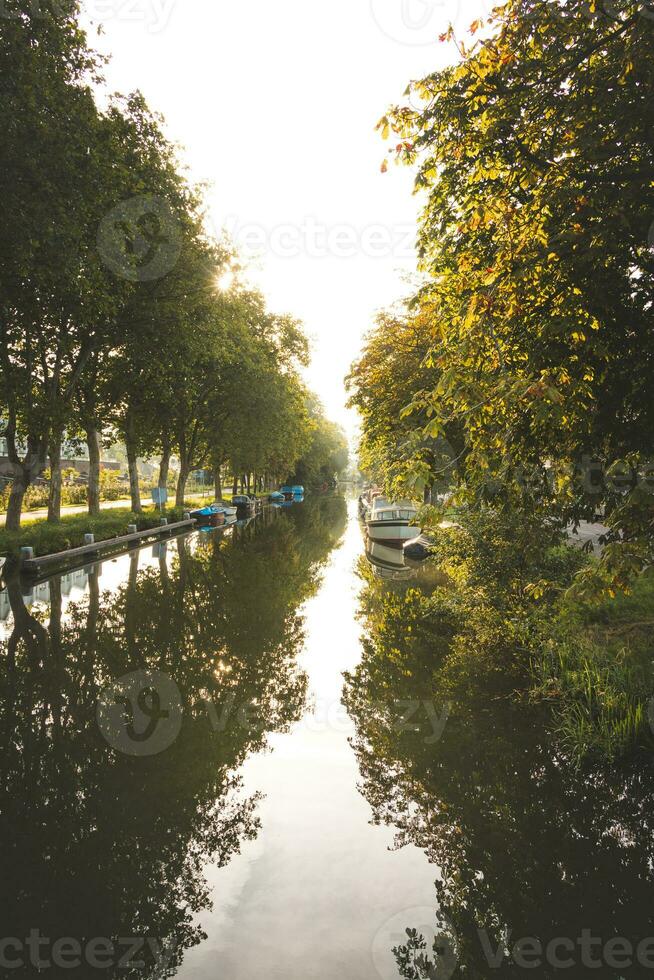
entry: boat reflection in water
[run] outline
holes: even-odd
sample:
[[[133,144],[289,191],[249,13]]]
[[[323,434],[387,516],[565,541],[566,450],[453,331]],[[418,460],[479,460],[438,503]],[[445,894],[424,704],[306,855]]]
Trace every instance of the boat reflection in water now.
[[[391,546],[386,544],[368,539],[366,543],[366,557],[376,576],[382,579],[389,580],[406,579],[416,575],[416,569],[407,564],[403,548]]]

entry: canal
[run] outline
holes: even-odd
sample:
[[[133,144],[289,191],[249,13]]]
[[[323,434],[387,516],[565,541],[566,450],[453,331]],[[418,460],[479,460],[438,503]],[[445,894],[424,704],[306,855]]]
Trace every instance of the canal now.
[[[545,718],[484,689],[483,670],[464,700],[442,690],[438,671],[447,639],[428,630],[425,609],[442,585],[433,569],[405,566],[388,553],[366,553],[354,502],[335,495],[267,513],[243,526],[185,536],[30,586],[14,578],[0,595],[0,715],[2,855],[0,965],[3,976],[155,977],[307,980],[543,976],[642,976],[649,948],[642,947],[636,967],[612,968],[604,945],[618,937],[634,946],[652,936],[653,785],[642,770],[579,769],[552,753]]]

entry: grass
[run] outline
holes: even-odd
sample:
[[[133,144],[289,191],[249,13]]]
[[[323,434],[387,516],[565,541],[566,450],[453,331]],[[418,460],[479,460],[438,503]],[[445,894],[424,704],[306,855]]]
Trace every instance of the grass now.
[[[563,606],[555,630],[533,663],[537,684],[536,693],[553,702],[556,732],[565,748],[579,760],[589,755],[613,759],[641,748],[651,749],[654,743],[652,701],[654,690],[654,575],[648,574],[636,581],[631,593],[595,604]]]
[[[36,508],[23,510],[22,519],[23,525],[37,521],[41,519],[37,512],[47,512],[47,505],[41,505]],[[101,505],[103,510],[120,509],[116,505],[124,503],[128,511],[131,501],[129,497],[125,497],[115,501],[103,501]],[[189,493],[187,496],[187,502],[197,503],[198,500],[211,499],[209,494],[195,493]],[[64,504],[62,508],[64,510],[70,506],[78,508],[78,513],[86,514],[88,505],[84,504]],[[6,517],[6,509],[0,508],[0,518]],[[38,516],[34,516],[36,512]]]
[[[45,518],[26,522],[19,532],[11,533],[0,527],[0,556],[18,557],[21,547],[28,546],[33,547],[37,558],[80,546],[84,543],[84,534],[93,532],[96,541],[103,541],[126,532],[128,524],[136,524],[139,530],[144,530],[158,525],[162,516],[167,517],[170,523],[183,519],[184,512],[203,503],[191,494],[183,507],[167,507],[162,511],[152,505],[143,508],[143,513],[139,515],[132,512],[130,508],[109,508],[102,510],[98,517],[91,517],[86,513],[64,515],[59,523],[49,523]],[[231,500],[232,493],[224,493],[223,500]],[[257,495],[263,497],[268,497],[268,492]],[[208,504],[212,498],[208,495],[205,499]]]
[[[43,556],[80,546],[84,543],[84,534],[94,533],[96,541],[102,541],[126,533],[128,524],[136,524],[139,530],[144,530],[158,525],[162,516],[167,517],[170,523],[183,519],[183,512],[188,509],[186,505],[182,508],[167,508],[161,512],[156,507],[145,507],[141,515],[133,513],[129,508],[115,508],[102,511],[98,517],[91,517],[87,514],[75,514],[62,517],[60,523],[50,523],[45,519],[29,523],[18,532],[7,532],[4,528],[0,528],[0,555],[17,557],[22,546],[32,546],[37,556]]]

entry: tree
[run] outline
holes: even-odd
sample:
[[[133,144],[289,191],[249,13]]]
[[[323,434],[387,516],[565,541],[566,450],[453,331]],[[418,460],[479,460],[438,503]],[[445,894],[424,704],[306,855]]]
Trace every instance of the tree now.
[[[3,231],[0,243],[0,393],[8,453],[14,476],[7,517],[7,528],[18,529],[24,492],[42,470],[48,453],[52,472],[50,516],[56,518],[59,510],[60,450],[64,427],[71,411],[78,383],[92,350],[99,343],[103,322],[117,300],[96,248],[97,228],[105,207],[102,190],[107,173],[99,131],[100,123],[91,91],[83,82],[97,72],[98,63],[77,24],[78,4],[73,0],[42,3],[38,11],[26,0],[12,0],[0,23],[0,88],[0,123],[6,136],[0,149],[0,191],[3,202]]]
[[[368,335],[362,355],[354,365],[346,381],[350,395],[349,406],[358,409],[361,420],[360,464],[370,478],[399,493],[436,487],[444,489],[454,482],[464,450],[461,426],[451,422],[445,425],[442,434],[431,436],[423,432],[430,419],[425,408],[406,413],[407,406],[423,392],[429,392],[439,379],[441,373],[435,365],[427,363],[435,338],[433,316],[428,308],[413,310],[408,307],[380,313],[374,330]]]
[[[416,398],[416,408],[432,413],[425,432],[440,435],[450,419],[463,425],[467,452],[464,475],[468,500],[494,499],[499,506],[536,506],[565,523],[590,516],[604,503],[610,513],[612,546],[605,550],[605,561],[619,578],[651,562],[654,548],[652,495],[642,477],[652,451],[654,399],[652,385],[654,256],[647,240],[654,210],[654,153],[651,136],[654,119],[654,80],[649,66],[654,24],[639,2],[585,4],[512,0],[491,15],[487,36],[469,48],[459,45],[460,62],[410,86],[419,107],[395,106],[379,124],[385,134],[398,133],[397,157],[420,163],[416,186],[426,197],[418,235],[422,265],[429,278],[419,298],[433,313],[434,345],[429,362],[441,370],[438,384]],[[593,492],[584,484],[585,461],[599,456],[605,476]],[[606,475],[613,466],[627,472],[623,483],[634,488],[627,496]]]
[[[308,444],[310,425],[306,410],[306,392],[298,370],[308,362],[308,342],[298,321],[287,315],[276,315],[267,311],[263,297],[256,291],[237,288],[230,299],[235,305],[235,337],[239,338],[241,357],[238,373],[233,373],[230,388],[225,394],[230,406],[229,424],[222,433],[216,432],[222,460],[227,460],[234,475],[245,474],[248,483],[250,475],[268,474],[280,477],[289,472]]]
[[[120,356],[110,358],[112,419],[126,446],[132,506],[137,513],[141,510],[137,457],[160,451],[164,454],[164,475],[173,446],[173,411],[186,388],[184,354],[196,349],[202,324],[206,321],[216,290],[215,280],[228,256],[224,248],[207,240],[203,230],[199,195],[180,174],[174,147],[164,138],[159,119],[150,112],[139,94],[113,103],[109,117],[115,132],[115,154],[125,172],[120,195],[105,226],[104,249],[119,278],[127,278],[133,285],[117,315],[115,333],[122,332],[123,340]]]
[[[308,447],[296,463],[291,480],[294,484],[310,487],[333,486],[338,476],[347,468],[349,458],[348,441],[341,427],[326,418],[323,407],[316,397],[309,397],[308,402],[308,413],[311,424],[310,441]]]
[[[308,445],[310,428],[299,371],[308,359],[308,342],[295,318],[269,313],[260,294],[238,285],[226,293],[219,288],[220,277],[234,262],[232,247],[205,234],[201,191],[191,186],[180,169],[176,151],[140,93],[110,99],[106,110],[98,111],[89,82],[98,81],[99,59],[90,51],[78,23],[78,2],[10,0],[0,19],[3,47],[0,56],[1,118],[7,138],[0,149],[0,186],[7,223],[0,246],[0,411],[14,477],[7,519],[7,529],[18,529],[25,490],[51,461],[49,520],[59,520],[61,497],[61,448],[64,436],[85,437],[89,453],[89,511],[99,512],[100,446],[105,436],[118,436],[125,443],[133,511],[141,512],[138,457],[161,454],[159,483],[166,485],[172,452],[181,460],[176,500],[182,505],[189,472],[210,463],[218,475],[226,460],[250,477],[267,471],[289,472]]]

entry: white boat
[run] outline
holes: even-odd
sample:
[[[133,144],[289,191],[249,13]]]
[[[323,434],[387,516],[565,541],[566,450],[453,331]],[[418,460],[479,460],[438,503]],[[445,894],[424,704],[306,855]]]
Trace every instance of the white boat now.
[[[238,508],[222,501],[216,501],[214,506],[218,507],[224,511],[227,520],[233,517],[236,517],[238,512]]]
[[[383,497],[379,496],[373,499],[371,507],[365,517],[368,536],[372,540],[391,545],[403,546],[407,542],[415,539],[421,535],[421,528],[411,523],[417,516],[417,508],[411,503],[407,501],[392,502]]]

